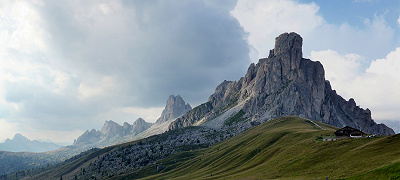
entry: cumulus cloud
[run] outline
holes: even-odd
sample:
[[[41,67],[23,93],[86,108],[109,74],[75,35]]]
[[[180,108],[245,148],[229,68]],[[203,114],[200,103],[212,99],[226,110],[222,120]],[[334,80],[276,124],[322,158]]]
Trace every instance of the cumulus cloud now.
[[[313,3],[309,4],[301,4],[297,2],[286,0],[281,1],[279,0],[264,1],[260,0],[239,0],[236,7],[231,13],[238,19],[240,23],[249,34],[248,42],[258,51],[258,58],[267,57],[270,49],[273,49],[274,45],[274,38],[283,32],[290,32],[294,31],[302,35],[309,34],[316,28],[322,25],[323,21],[323,18],[317,14],[319,9],[317,5]],[[251,60],[256,61],[256,58]]]
[[[312,51],[311,54],[310,59],[317,61],[319,61],[323,64],[325,71],[325,78],[330,81],[333,88],[337,88],[337,92],[342,96],[348,100],[353,95],[345,88],[352,84],[351,82],[358,77],[361,73],[366,72],[362,65],[365,60],[361,56],[357,54],[348,54],[342,55],[335,51],[331,50],[326,50],[324,51]]]
[[[235,6],[235,1],[142,1],[74,1],[3,1],[0,13],[0,38],[4,43],[0,44],[0,57],[2,66],[0,68],[1,117],[9,122],[19,123],[19,129],[33,128],[42,131],[64,131],[71,129],[86,130],[109,119],[119,122],[126,121],[131,122],[138,117],[151,117],[148,112],[155,112],[165,105],[166,100],[170,94],[180,94],[193,106],[206,100],[217,85],[225,79],[236,80],[245,73],[249,62],[249,48],[246,40],[247,34],[236,19],[229,13]]]
[[[365,70],[363,67],[364,60],[359,55],[353,54],[346,54],[342,55],[334,51],[330,50],[310,53],[313,60],[319,60],[324,66],[326,73],[326,77],[331,83],[333,88],[337,90],[339,94],[346,99],[353,98],[356,100],[357,104],[364,108],[368,108],[371,109],[373,118],[377,120],[399,120],[400,118],[398,111],[400,107],[400,102],[396,100],[400,99],[400,80],[398,73],[400,70],[400,48],[395,48],[397,49],[387,54],[385,58],[372,61]]]
[[[400,26],[400,15],[397,21],[397,22]]]
[[[0,130],[0,137],[4,137],[0,140],[0,142],[6,138],[8,138],[12,139],[14,135],[14,133],[17,131],[18,127],[17,129],[17,124],[13,123],[10,123],[5,120],[0,118],[0,125],[1,123]]]
[[[249,34],[249,44],[253,46],[259,53],[258,58],[262,58],[267,56],[270,49],[274,48],[274,38],[283,32],[298,32],[303,38],[303,51],[305,56],[309,56],[312,51],[321,51],[331,49],[346,54],[352,53],[361,54],[366,57],[371,58],[370,60],[379,58],[385,56],[388,50],[392,48],[396,42],[394,36],[394,30],[385,22],[384,15],[376,15],[371,19],[365,18],[363,27],[354,27],[346,23],[337,25],[328,23],[319,13],[319,6],[314,3],[300,3],[295,1],[285,0],[281,1],[275,0],[268,1],[258,0],[239,0],[236,7],[231,13],[238,19],[240,23]],[[251,61],[257,61],[255,58]]]

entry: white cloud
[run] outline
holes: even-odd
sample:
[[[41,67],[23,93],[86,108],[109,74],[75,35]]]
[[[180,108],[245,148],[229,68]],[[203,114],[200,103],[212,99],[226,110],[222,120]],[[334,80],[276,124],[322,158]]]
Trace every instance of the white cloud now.
[[[400,26],[400,15],[397,21],[397,22]]]
[[[325,51],[312,51],[310,59],[316,61],[320,61],[324,67],[325,71],[325,78],[330,81],[333,88],[340,87],[337,90],[339,94],[347,99],[351,97],[351,93],[350,95],[349,92],[345,91],[347,87],[351,84],[351,82],[361,74],[363,70],[362,68],[363,60],[361,56],[356,54],[351,54],[341,55],[335,51],[331,50],[327,50]]]
[[[10,123],[5,120],[0,118],[0,141],[4,140],[4,139],[8,138],[12,139],[15,133],[18,133],[17,129],[18,125],[17,123]]]
[[[391,52],[383,59],[378,59],[371,62],[367,69],[360,68],[364,62],[362,58],[358,55],[352,54],[341,55],[336,52],[331,50],[318,52],[312,52],[311,58],[314,60],[319,60],[324,66],[326,73],[326,79],[330,80],[333,89],[337,90],[339,95],[343,96],[346,99],[353,97],[361,107],[371,109],[373,118],[378,121],[381,120],[399,120],[400,116],[398,112],[400,108],[400,86],[400,79],[398,75],[400,71],[400,48],[398,48]]]
[[[134,115],[142,118],[146,121],[149,122],[153,122],[153,123],[159,118],[164,107],[145,108],[136,107],[128,107],[120,109],[122,112]],[[131,121],[130,123],[132,123]]]
[[[258,58],[267,57],[268,55],[269,49],[273,49],[274,45],[274,38],[283,32],[289,32],[294,31],[301,34],[308,34],[323,23],[324,19],[317,14],[319,8],[315,3],[307,4],[300,4],[296,2],[287,0],[273,0],[269,1],[251,0],[239,0],[236,7],[231,13],[235,17],[237,18],[246,31],[250,33],[248,40],[250,44],[256,48],[259,52]]]
[[[2,6],[0,6],[0,38],[2,42],[0,46],[5,46],[21,52],[27,53],[31,53],[37,50],[42,50],[46,49],[46,44],[43,40],[46,34],[40,26],[42,25],[39,13],[34,9],[35,4],[31,4],[24,1],[9,1],[7,0],[2,2]]]
[[[394,36],[394,30],[387,25],[384,18],[385,14],[381,15],[375,15],[373,19],[364,19],[365,23],[363,27],[354,27],[346,23],[340,24],[331,24],[324,19],[319,13],[319,6],[314,3],[306,4],[288,0],[279,1],[277,0],[266,1],[260,0],[239,0],[236,7],[231,13],[238,19],[240,23],[249,34],[249,42],[259,53],[258,58],[268,57],[268,50],[274,48],[274,38],[284,32],[298,32],[303,38],[303,52],[305,56],[309,56],[312,51],[321,51],[331,49],[345,54],[354,53],[373,59],[379,58],[384,56],[388,49],[391,49],[396,42]],[[252,61],[257,61],[257,59],[252,59]]]

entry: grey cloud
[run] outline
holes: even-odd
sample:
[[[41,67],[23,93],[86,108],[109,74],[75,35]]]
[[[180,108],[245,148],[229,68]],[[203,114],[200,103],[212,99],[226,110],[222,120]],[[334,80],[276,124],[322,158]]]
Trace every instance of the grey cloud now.
[[[15,84],[7,89],[7,101],[22,103],[24,108],[19,116],[26,119],[31,119],[30,123],[39,122],[49,129],[64,129],[78,127],[86,119],[84,128],[88,128],[98,114],[103,113],[115,107],[148,107],[163,106],[169,94],[179,94],[185,97],[185,101],[195,105],[205,101],[217,85],[224,80],[236,80],[244,74],[250,62],[248,55],[249,51],[246,34],[236,19],[228,13],[235,5],[236,1],[162,1],[123,1],[118,5],[110,7],[111,11],[105,14],[95,10],[99,5],[97,1],[46,1],[44,6],[36,7],[42,18],[43,28],[48,35],[46,41],[50,51],[44,53],[44,64],[68,74],[71,82],[66,89],[70,93],[59,94],[55,93],[45,87],[22,84]],[[116,87],[103,93],[98,97],[80,102],[78,88],[82,83],[89,82],[96,84],[103,77],[111,77]],[[27,90],[23,92],[13,91],[13,86]],[[53,76],[49,81],[55,81]]]
[[[125,102],[131,105],[159,106],[169,94],[184,92],[186,97],[190,97],[190,101],[198,103],[207,98],[210,93],[209,89],[225,79],[238,79],[246,70],[249,63],[248,55],[249,51],[245,33],[236,19],[230,16],[229,11],[214,4],[210,7],[209,2],[197,1],[184,2],[180,1],[133,1],[124,6],[124,12],[130,16],[125,20],[121,30],[115,30],[114,34],[102,29],[80,29],[78,25],[72,27],[72,32],[86,32],[80,40],[72,38],[72,43],[79,42],[80,47],[87,50],[73,49],[69,52],[69,48],[65,48],[63,54],[72,53],[70,61],[75,61],[83,67],[85,71],[90,70],[101,75],[110,75],[116,77],[124,89],[125,96],[132,97],[133,102]],[[68,30],[62,29],[51,29],[51,34],[63,34],[55,37],[54,42],[64,42],[64,33],[68,34]],[[70,22],[73,20],[65,19],[58,22]],[[204,92],[199,96],[194,96],[199,92]],[[63,44],[58,49],[64,49]]]

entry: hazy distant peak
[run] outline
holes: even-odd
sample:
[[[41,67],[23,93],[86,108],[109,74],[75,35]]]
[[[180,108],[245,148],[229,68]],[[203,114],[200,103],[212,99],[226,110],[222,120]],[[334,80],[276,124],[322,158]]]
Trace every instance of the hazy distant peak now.
[[[16,133],[13,138],[12,140],[17,141],[30,141],[30,140],[21,134],[20,133]]]
[[[37,152],[42,152],[54,150],[60,148],[61,146],[56,144],[52,142],[41,142],[36,140],[32,141],[30,140],[26,137],[19,133],[18,133],[14,135],[13,139],[9,139],[8,137],[4,143],[0,143],[0,150],[5,151],[20,152],[24,151]]]

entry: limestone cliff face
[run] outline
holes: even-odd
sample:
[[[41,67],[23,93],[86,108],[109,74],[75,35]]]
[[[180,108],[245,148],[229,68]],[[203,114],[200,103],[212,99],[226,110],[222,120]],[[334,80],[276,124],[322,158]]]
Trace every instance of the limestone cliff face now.
[[[161,116],[158,120],[157,118],[156,124],[159,124],[168,121],[168,120],[177,118],[183,115],[187,112],[192,109],[190,105],[184,101],[180,95],[174,96],[175,95],[170,95],[167,101],[165,108],[162,112]]]
[[[275,48],[271,50],[268,58],[260,59],[258,63],[250,65],[245,76],[238,81],[225,81],[218,86],[214,94],[210,96],[208,102],[212,107],[195,118],[183,117],[178,119],[170,125],[169,129],[174,129],[191,125],[201,119],[209,121],[216,117],[222,112],[238,104],[244,104],[240,107],[252,121],[264,122],[270,119],[284,116],[293,115],[320,121],[338,127],[349,126],[363,130],[364,132],[378,134],[394,134],[393,130],[382,124],[377,124],[372,120],[370,110],[358,107],[353,99],[346,101],[331,88],[329,81],[325,80],[324,68],[320,62],[302,58],[302,40],[301,36],[295,33],[283,33],[275,39]]]

